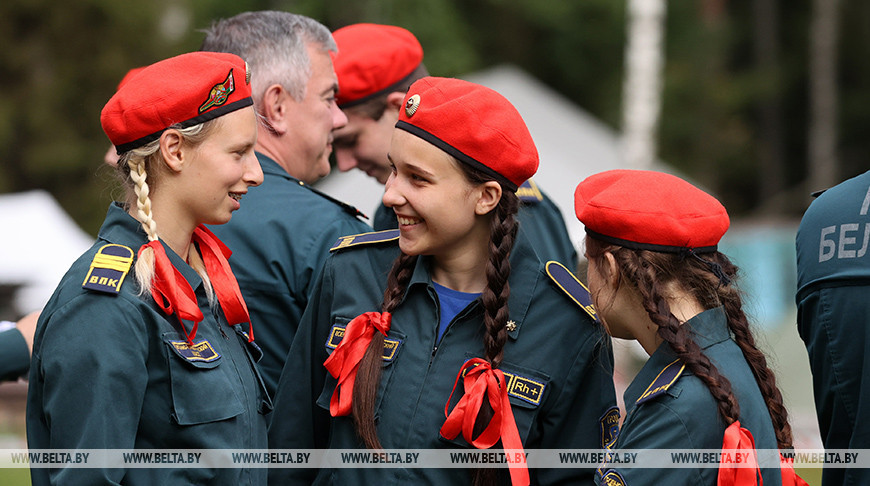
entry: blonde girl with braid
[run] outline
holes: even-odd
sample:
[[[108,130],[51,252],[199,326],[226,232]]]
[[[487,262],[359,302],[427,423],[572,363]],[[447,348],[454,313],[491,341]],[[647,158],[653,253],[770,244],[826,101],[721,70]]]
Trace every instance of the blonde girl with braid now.
[[[803,484],[788,465],[781,466],[778,451],[793,449],[792,434],[781,392],[764,353],[756,345],[737,285],[737,267],[716,247],[729,226],[727,211],[716,199],[675,176],[652,171],[612,170],[591,176],[576,186],[574,211],[585,227],[589,290],[602,324],[613,337],[637,340],[650,357],[624,394],[626,415],[614,448],[627,449],[710,450],[742,454],[754,462],[755,468],[734,468],[724,462],[719,468],[620,468],[618,464],[603,464],[596,479],[602,485],[654,484],[729,485],[792,485]]]
[[[289,354],[278,389],[270,427],[270,447],[281,449],[487,449],[510,452],[512,459],[531,449],[598,449],[614,438],[611,425],[617,421],[609,339],[594,322],[591,307],[577,304],[589,301],[586,290],[559,263],[541,261],[518,227],[516,188],[536,172],[539,156],[520,114],[504,97],[485,87],[455,79],[426,77],[414,82],[405,97],[390,148],[391,173],[382,200],[398,217],[399,229],[339,238],[325,264]],[[592,484],[594,467],[555,469],[529,468],[520,460],[496,468],[456,469],[421,463],[398,468],[322,469],[277,468],[270,471],[270,482],[333,484]]]
[[[27,406],[27,432],[29,450],[56,449],[132,450],[137,449],[265,449],[267,445],[266,415],[272,406],[255,364],[259,354],[248,312],[228,262],[231,252],[203,225],[229,222],[248,189],[261,183],[263,175],[253,151],[258,129],[245,61],[233,54],[189,53],[164,60],[143,69],[121,86],[102,110],[101,123],[117,151],[128,200],[111,204],[95,245],[73,264],[40,316],[35,337]],[[32,484],[230,484],[265,485],[268,478],[264,469],[197,467],[127,469],[111,461],[100,467],[31,469]]]

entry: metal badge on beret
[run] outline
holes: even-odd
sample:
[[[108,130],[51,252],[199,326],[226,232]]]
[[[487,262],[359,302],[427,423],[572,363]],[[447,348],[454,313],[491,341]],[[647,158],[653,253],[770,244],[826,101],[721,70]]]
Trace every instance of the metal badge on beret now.
[[[405,112],[408,117],[412,117],[416,112],[420,104],[421,98],[419,94],[414,95],[410,96],[405,105]]]

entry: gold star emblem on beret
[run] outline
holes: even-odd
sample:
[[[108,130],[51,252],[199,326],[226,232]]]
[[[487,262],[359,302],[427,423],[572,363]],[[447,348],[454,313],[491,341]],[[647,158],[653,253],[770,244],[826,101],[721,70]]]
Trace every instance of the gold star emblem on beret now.
[[[416,112],[420,104],[421,98],[419,94],[415,94],[408,99],[405,104],[405,114],[409,117],[413,116]]]
[[[512,332],[516,330],[517,326],[516,322],[512,320],[509,320],[506,325],[506,329],[508,332]]]

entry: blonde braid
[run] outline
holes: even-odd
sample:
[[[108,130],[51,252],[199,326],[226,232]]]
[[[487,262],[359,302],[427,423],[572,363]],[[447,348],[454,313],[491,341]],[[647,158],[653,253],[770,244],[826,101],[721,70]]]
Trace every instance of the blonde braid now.
[[[150,198],[144,159],[134,156],[127,159],[130,177],[133,181],[137,207],[137,218],[140,222],[149,240],[154,241],[158,239],[156,224],[152,217]],[[154,253],[151,248],[147,248],[140,253],[135,265],[135,274],[140,287],[140,295],[150,294],[154,275]]]

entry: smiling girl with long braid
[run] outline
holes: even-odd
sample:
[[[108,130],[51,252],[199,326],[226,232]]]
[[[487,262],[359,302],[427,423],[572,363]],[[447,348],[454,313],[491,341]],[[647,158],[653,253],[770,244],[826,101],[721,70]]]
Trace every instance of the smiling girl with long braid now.
[[[534,174],[538,164],[537,150],[520,115],[506,99],[490,89],[462,80],[426,77],[414,82],[405,98],[389,152],[392,170],[382,201],[396,213],[400,229],[343,238],[337,242],[318,282],[293,344],[278,389],[270,430],[270,447],[284,449],[316,448],[421,449],[470,448],[508,450],[513,454],[532,448],[598,449],[615,438],[611,425],[617,421],[609,339],[594,322],[588,297],[584,288],[560,264],[542,262],[516,224],[517,187]],[[516,462],[499,468],[459,469],[420,464],[401,468],[273,469],[269,477],[278,485],[295,480],[325,484],[592,484],[594,468],[538,469]]]

